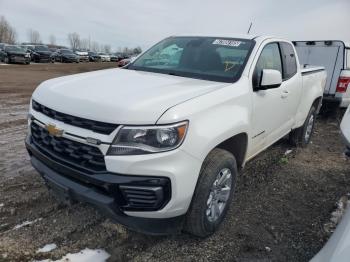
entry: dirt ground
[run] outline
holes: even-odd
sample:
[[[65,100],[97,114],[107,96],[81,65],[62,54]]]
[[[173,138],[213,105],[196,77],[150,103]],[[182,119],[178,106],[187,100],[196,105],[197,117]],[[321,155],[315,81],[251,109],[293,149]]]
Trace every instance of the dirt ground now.
[[[185,234],[165,237],[157,237],[147,236],[130,231],[119,225],[114,225],[90,207],[79,203],[69,207],[59,205],[49,193],[37,172],[30,166],[29,159],[24,146],[24,139],[26,131],[26,115],[30,96],[36,86],[43,80],[63,75],[112,67],[112,63],[91,64],[48,64],[24,66],[20,65],[0,65],[0,261],[27,261],[47,259],[58,259],[68,253],[77,252],[87,247],[105,249],[111,256],[109,261],[237,261],[241,262],[252,261],[307,261],[317,253],[330,236],[324,225],[329,222],[336,203],[342,196],[350,192],[350,164],[343,154],[343,147],[339,130],[339,115],[318,118],[312,142],[307,149],[297,149],[289,146],[286,140],[282,140],[247,164],[239,178],[236,194],[227,217],[217,233],[206,239],[196,239]],[[48,253],[37,253],[37,249],[54,242],[58,248]],[[291,153],[285,156],[285,152],[290,149]]]

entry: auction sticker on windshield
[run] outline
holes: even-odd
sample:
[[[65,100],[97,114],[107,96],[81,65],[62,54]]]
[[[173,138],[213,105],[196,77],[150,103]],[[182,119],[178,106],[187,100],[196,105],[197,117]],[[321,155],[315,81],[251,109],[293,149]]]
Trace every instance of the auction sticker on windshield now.
[[[214,40],[212,44],[218,45],[222,45],[236,47],[240,46],[242,43],[245,44],[241,41],[225,39],[217,39],[215,40]]]

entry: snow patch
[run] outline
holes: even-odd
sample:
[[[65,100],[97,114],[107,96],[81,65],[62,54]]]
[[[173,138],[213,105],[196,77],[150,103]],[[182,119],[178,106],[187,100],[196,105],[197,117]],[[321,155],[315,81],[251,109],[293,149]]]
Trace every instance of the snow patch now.
[[[111,256],[105,250],[101,249],[97,249],[93,250],[88,248],[85,249],[80,251],[81,252],[70,254],[72,253],[69,253],[58,260],[54,260],[48,259],[38,261],[38,260],[32,261],[35,262],[104,262]]]
[[[285,156],[290,154],[292,151],[293,150],[286,150],[284,154]]]
[[[14,230],[20,229],[21,228],[32,224],[41,220],[43,219],[41,218],[37,218],[39,219],[36,219],[32,221],[24,221],[24,222],[20,224],[15,226],[13,229]]]
[[[333,233],[337,225],[338,225],[342,218],[348,206],[349,208],[350,206],[350,193],[340,198],[336,205],[336,209],[332,212],[330,220],[331,221],[325,224],[324,225],[324,230],[328,233]]]
[[[41,248],[36,251],[36,253],[44,253],[49,252],[57,248],[57,245],[53,243],[52,244],[48,244]]]

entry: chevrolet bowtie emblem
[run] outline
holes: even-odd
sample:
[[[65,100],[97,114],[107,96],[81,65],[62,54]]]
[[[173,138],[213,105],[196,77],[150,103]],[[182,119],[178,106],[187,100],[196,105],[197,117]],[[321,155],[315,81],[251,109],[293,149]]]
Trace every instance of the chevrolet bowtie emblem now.
[[[63,134],[64,130],[58,128],[53,124],[48,124],[47,126],[46,124],[46,129],[50,135],[58,137],[61,137]]]

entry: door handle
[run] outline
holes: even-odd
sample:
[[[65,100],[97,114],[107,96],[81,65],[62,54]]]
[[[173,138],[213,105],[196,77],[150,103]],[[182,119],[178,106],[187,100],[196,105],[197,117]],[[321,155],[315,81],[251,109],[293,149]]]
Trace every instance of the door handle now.
[[[290,93],[286,90],[283,90],[281,96],[281,98],[287,98],[289,94]]]

